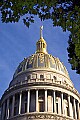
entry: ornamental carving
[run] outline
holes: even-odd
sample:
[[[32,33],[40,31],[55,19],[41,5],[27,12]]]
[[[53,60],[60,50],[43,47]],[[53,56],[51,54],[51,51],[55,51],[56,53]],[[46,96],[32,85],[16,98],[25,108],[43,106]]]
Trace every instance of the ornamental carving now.
[[[27,119],[29,120],[30,119],[45,119],[45,120],[49,119],[52,120],[50,119],[55,120],[73,120],[73,119],[61,116],[59,116],[55,114],[56,115],[52,114],[35,114],[37,113],[33,114],[27,115]]]
[[[29,64],[32,64],[33,58],[34,60],[34,55],[32,55],[29,59]]]
[[[55,63],[54,59],[50,54],[49,56],[49,60],[50,58],[51,62]]]
[[[44,62],[44,54],[39,54],[39,58],[41,64],[42,63]]]

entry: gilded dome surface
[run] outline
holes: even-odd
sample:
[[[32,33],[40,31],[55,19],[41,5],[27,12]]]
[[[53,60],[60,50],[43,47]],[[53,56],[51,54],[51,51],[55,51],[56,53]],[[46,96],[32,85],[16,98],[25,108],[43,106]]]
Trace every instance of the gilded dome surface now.
[[[19,74],[23,72],[35,69],[49,69],[53,71],[59,72],[67,76],[68,77],[69,77],[68,72],[66,68],[63,64],[64,63],[60,62],[59,58],[57,58],[49,54],[48,55],[47,48],[47,44],[43,37],[42,36],[42,26],[40,29],[40,39],[37,41],[36,46],[36,50],[35,54],[33,54],[30,56],[26,58],[24,58],[24,59],[19,65],[16,71],[15,72],[14,77],[15,77]]]
[[[26,71],[37,69],[49,69],[53,71],[59,72],[67,76],[68,77],[69,77],[68,72],[66,68],[63,64],[64,63],[60,62],[59,58],[57,58],[49,54],[48,54],[47,50],[47,46],[46,42],[42,36],[42,26],[40,29],[40,39],[37,41],[36,46],[36,50],[35,54],[33,54],[30,56],[26,58],[24,58],[24,59],[19,65],[16,71],[15,72],[14,77],[15,77],[19,74]]]

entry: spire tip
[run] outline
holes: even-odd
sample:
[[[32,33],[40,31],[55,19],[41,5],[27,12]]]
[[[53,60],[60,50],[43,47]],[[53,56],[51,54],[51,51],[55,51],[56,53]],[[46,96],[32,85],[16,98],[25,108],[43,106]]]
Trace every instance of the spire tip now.
[[[43,31],[43,26],[41,26],[40,29],[40,38],[43,38],[42,29]]]

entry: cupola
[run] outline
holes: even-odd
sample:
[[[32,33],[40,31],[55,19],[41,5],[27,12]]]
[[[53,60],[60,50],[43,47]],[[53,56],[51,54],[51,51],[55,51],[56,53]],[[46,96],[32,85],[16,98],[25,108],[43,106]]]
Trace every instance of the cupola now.
[[[43,26],[41,26],[40,29],[40,38],[37,42],[36,44],[37,48],[36,53],[47,53],[47,45],[45,40],[44,39],[42,34]]]

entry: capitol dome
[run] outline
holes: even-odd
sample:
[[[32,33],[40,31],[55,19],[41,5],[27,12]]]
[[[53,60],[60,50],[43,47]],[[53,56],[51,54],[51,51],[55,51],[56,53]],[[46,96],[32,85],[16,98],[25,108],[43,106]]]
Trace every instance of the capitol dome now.
[[[37,70],[42,70],[40,69],[44,70],[43,69],[47,70],[47,69],[53,72],[58,72],[56,73],[61,74],[63,75],[67,78],[69,78],[64,81],[68,84],[70,84],[68,83],[72,84],[71,86],[73,86],[72,82],[71,81],[69,77],[68,72],[66,68],[63,64],[59,59],[60,58],[57,58],[53,56],[50,54],[48,54],[47,50],[47,46],[46,41],[42,38],[44,37],[40,37],[40,38],[36,44],[37,49],[36,50],[35,54],[33,54],[30,56],[26,58],[24,58],[24,60],[20,63],[15,72],[13,78],[14,78],[19,75],[22,74],[23,74],[23,72],[29,71],[33,71],[34,69]],[[13,82],[12,80],[11,84]],[[56,77],[55,78],[56,80]]]
[[[80,118],[80,95],[76,89],[75,89],[73,84],[72,81],[71,81],[67,70],[63,63],[57,58],[47,53],[47,44],[42,35],[42,28],[41,26],[40,33],[40,38],[36,44],[36,52],[30,56],[26,58],[20,63],[15,72],[13,76],[13,78],[9,85],[8,89],[5,91],[1,99],[1,120],[45,120],[43,119],[50,120],[79,120]]]

